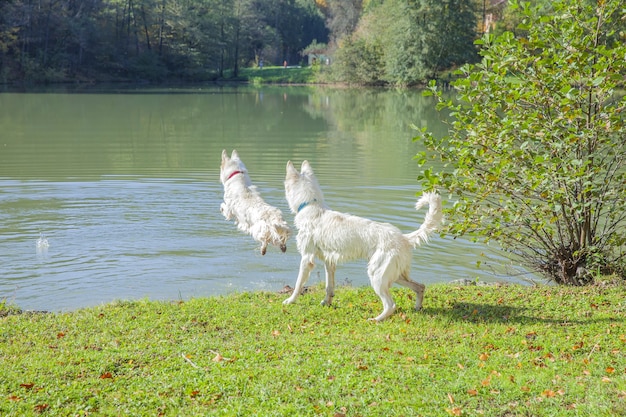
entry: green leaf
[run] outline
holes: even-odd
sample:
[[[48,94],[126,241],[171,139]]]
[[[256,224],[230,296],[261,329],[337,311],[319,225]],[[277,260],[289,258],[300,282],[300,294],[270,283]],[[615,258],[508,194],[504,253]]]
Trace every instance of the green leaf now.
[[[601,76],[596,78],[592,81],[592,85],[595,87],[597,87],[599,86],[603,83],[606,78],[605,76]]]

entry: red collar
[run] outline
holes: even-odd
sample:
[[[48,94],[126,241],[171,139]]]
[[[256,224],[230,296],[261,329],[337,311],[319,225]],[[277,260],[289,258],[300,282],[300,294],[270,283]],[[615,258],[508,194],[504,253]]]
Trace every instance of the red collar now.
[[[227,181],[233,177],[234,176],[238,174],[243,174],[243,171],[233,171],[235,172],[231,173],[227,179]]]

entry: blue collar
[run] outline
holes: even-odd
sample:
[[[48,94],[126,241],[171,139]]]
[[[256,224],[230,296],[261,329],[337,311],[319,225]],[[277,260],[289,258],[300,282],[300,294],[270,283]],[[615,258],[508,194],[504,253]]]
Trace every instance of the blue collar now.
[[[310,204],[310,201],[306,201],[299,205],[298,210],[297,208],[297,213],[298,213],[303,209]],[[312,202],[316,202],[318,200],[314,199],[313,198]]]

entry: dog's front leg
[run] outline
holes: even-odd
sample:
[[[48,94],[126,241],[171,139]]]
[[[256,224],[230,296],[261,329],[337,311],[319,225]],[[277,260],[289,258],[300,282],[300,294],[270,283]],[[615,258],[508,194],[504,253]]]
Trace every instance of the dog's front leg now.
[[[326,295],[324,299],[321,303],[322,305],[331,306],[334,295],[335,281],[335,275],[336,265],[328,263],[325,263],[326,283]]]
[[[297,280],[296,285],[291,296],[282,303],[285,304],[289,304],[294,303],[297,298],[302,292],[303,288],[309,277],[311,272],[314,267],[312,260],[307,257],[302,257],[300,267],[299,274]]]
[[[222,202],[220,206],[220,210],[222,214],[225,218],[226,220],[230,220],[231,219],[233,214],[231,209],[230,208],[226,203],[227,202]]]

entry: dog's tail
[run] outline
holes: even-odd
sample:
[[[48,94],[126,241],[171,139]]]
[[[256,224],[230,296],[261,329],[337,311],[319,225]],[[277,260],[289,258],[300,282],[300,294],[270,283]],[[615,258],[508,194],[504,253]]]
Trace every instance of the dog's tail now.
[[[428,204],[429,208],[423,223],[418,230],[405,235],[414,247],[416,247],[428,242],[432,233],[436,231],[443,221],[443,217],[441,197],[439,194],[433,192],[429,193],[424,193],[415,206],[417,210]]]

